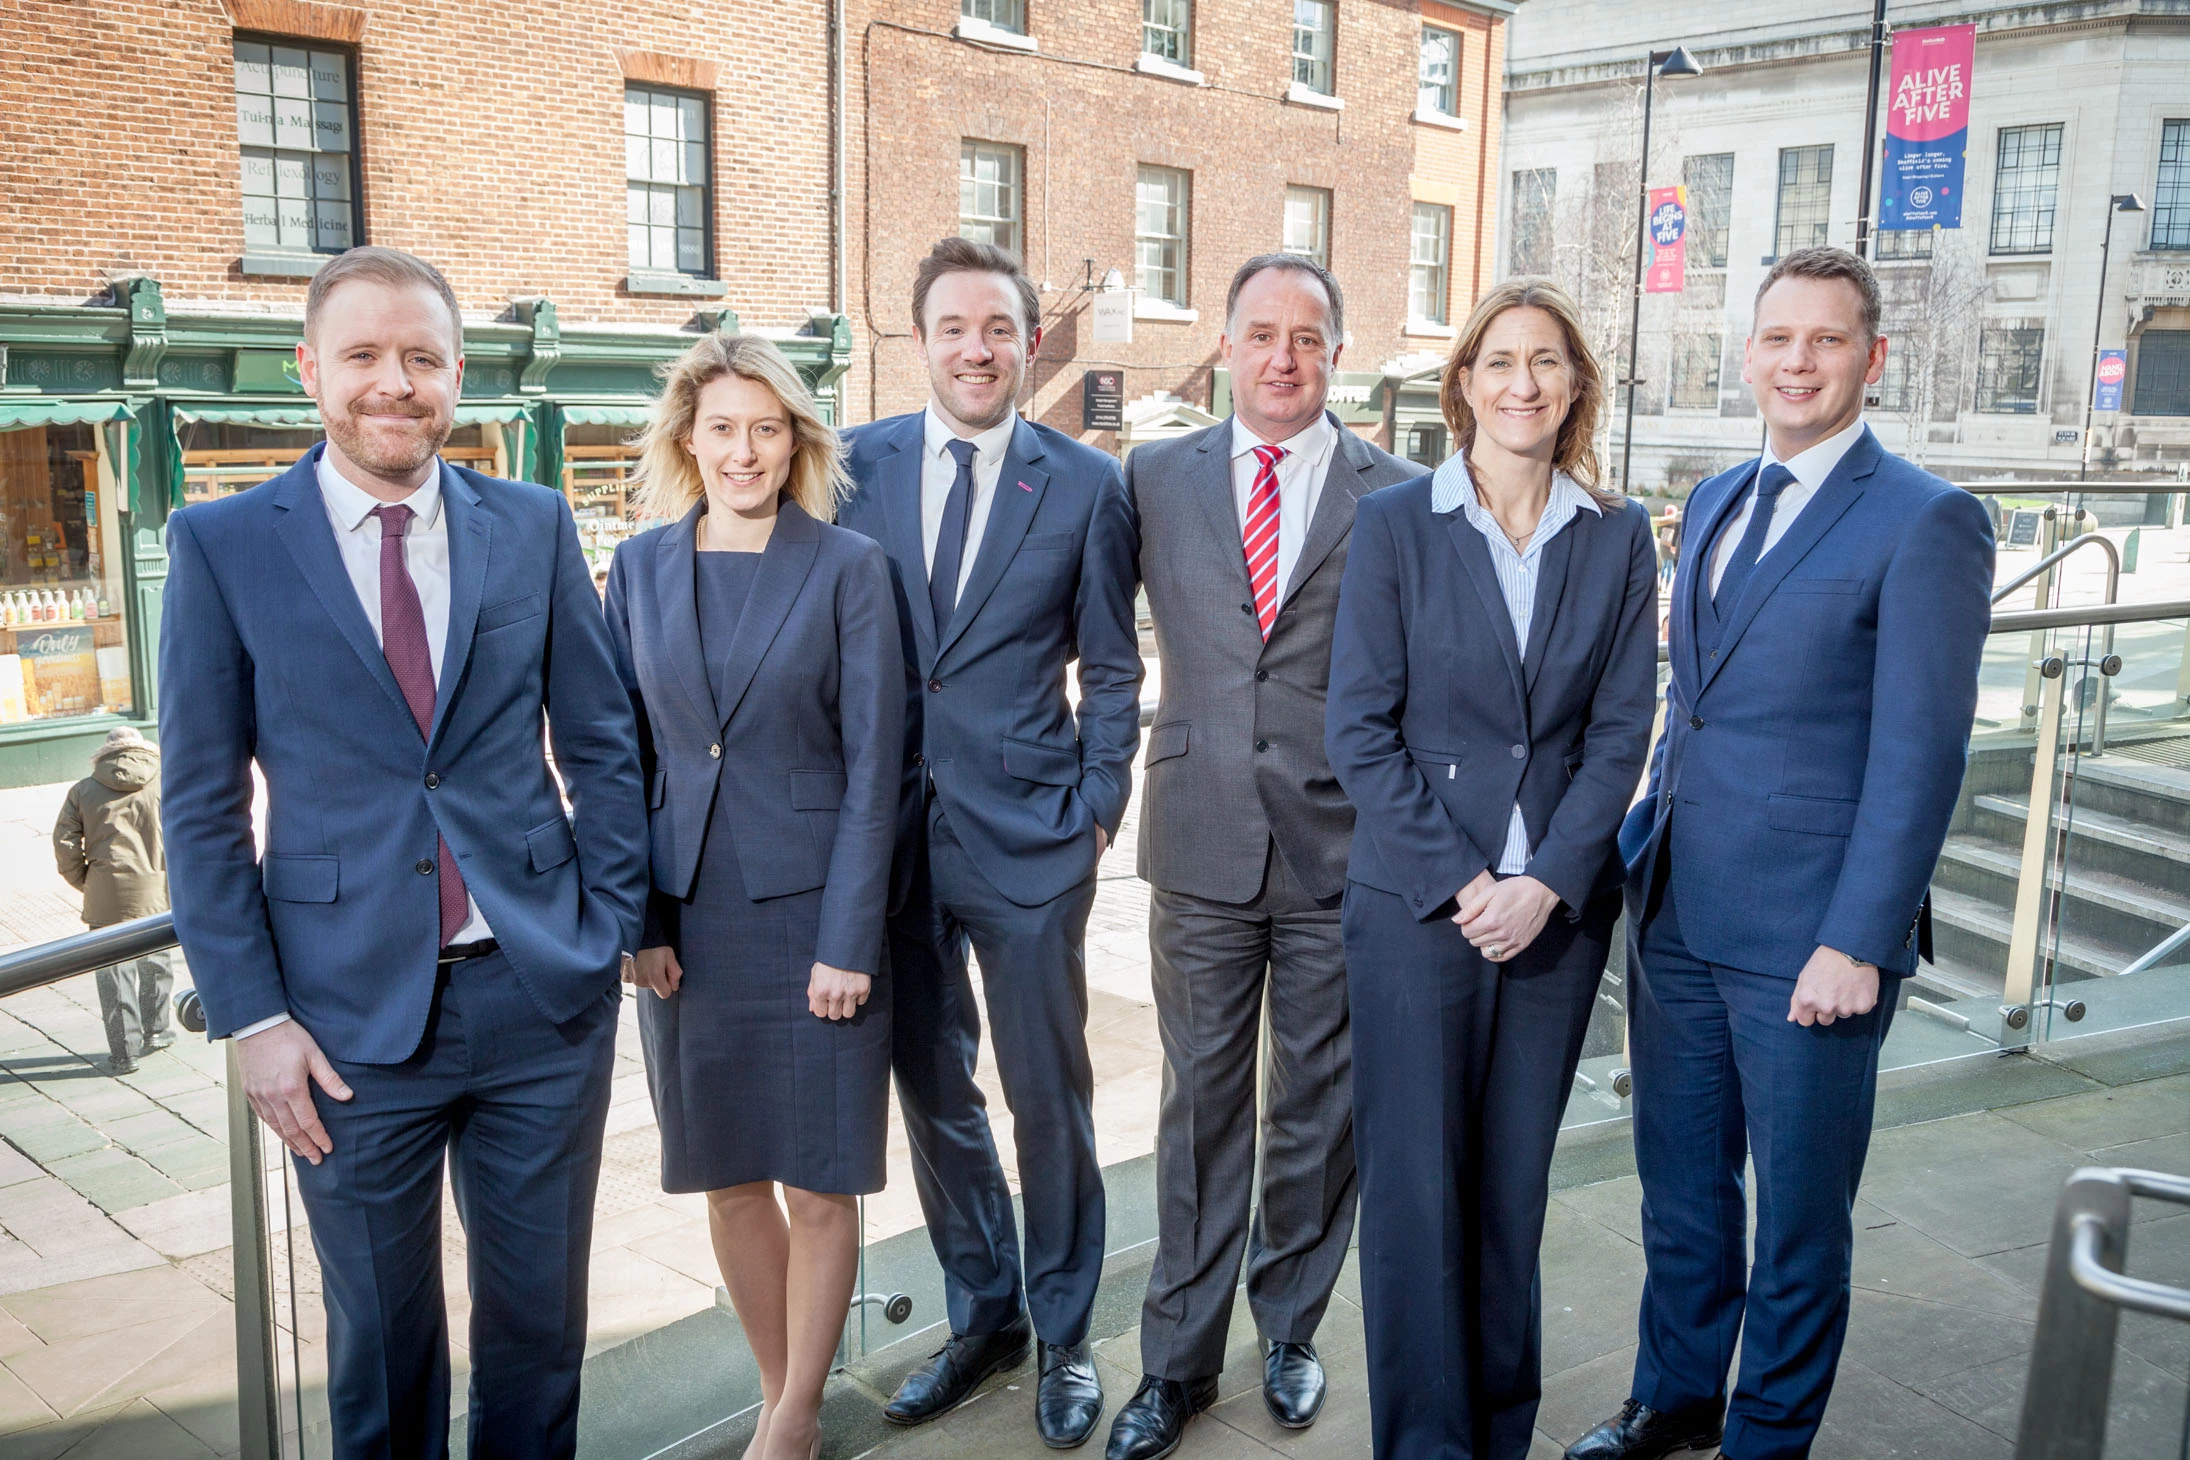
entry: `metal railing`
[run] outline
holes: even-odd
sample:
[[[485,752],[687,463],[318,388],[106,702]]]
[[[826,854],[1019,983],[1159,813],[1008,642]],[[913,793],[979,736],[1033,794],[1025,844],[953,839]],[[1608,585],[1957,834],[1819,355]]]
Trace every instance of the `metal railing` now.
[[[238,1430],[241,1460],[281,1460],[272,1255],[265,1213],[265,1160],[260,1128],[238,1078],[233,1042],[226,1042],[226,1120],[231,1192]],[[0,999],[177,947],[171,914],[163,913],[0,954]],[[203,1023],[188,1006],[180,1010],[185,1023],[202,1033]]]
[[[2190,1291],[2126,1275],[2133,1197],[2190,1207],[2190,1177],[2133,1169],[2083,1168],[2070,1177],[2057,1206],[2029,1368],[2016,1453],[2017,1460],[2099,1460],[2104,1452],[2119,1318],[2124,1309],[2190,1324]]]

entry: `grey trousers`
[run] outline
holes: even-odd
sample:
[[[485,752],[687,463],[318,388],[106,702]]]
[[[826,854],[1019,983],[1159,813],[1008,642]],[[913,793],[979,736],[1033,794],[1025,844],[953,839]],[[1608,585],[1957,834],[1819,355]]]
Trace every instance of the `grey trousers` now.
[[[162,950],[139,959],[96,970],[95,979],[110,1054],[121,1059],[139,1058],[149,1051],[149,1041],[168,1027],[170,1020],[169,996],[173,986],[172,950]]]
[[[1295,880],[1272,845],[1260,894],[1249,904],[1227,904],[1159,890],[1153,894],[1150,930],[1154,992],[1165,1059],[1157,1148],[1158,1248],[1144,1304],[1141,1357],[1147,1375],[1187,1381],[1221,1372],[1244,1246],[1247,1296],[1263,1340],[1305,1342],[1314,1336],[1349,1247],[1356,1209],[1348,1003],[1337,897],[1319,903]],[[1257,1190],[1256,1066],[1266,997],[1270,1037]]]

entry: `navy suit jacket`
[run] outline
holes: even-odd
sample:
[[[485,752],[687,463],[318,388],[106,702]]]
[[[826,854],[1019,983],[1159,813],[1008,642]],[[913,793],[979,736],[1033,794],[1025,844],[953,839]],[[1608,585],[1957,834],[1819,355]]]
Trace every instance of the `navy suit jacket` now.
[[[1432,512],[1432,477],[1424,475],[1361,498],[1338,606],[1326,717],[1326,746],[1333,769],[1356,809],[1348,878],[1402,898],[1421,921],[1446,913],[1457,892],[1498,861],[1518,802],[1533,851],[1526,871],[1560,896],[1570,917],[1621,883],[1615,838],[1645,761],[1655,696],[1656,568],[1648,515],[1636,502],[1576,516],[1544,546],[1526,654],[1520,653],[1487,543],[1462,511]]]
[[[636,711],[648,794],[653,889],[646,943],[674,943],[674,916],[664,901],[690,898],[716,800],[724,796],[746,894],[755,901],[823,889],[817,960],[843,969],[877,975],[896,823],[902,745],[903,683],[886,558],[873,541],[816,520],[788,499],[782,506],[727,652],[717,640],[715,657],[727,658],[726,703],[714,697],[695,599],[695,533],[703,507],[619,545],[608,580],[606,608],[619,671]]]
[[[892,904],[902,901],[914,864],[908,853],[924,833],[922,775],[929,774],[956,836],[983,875],[1013,904],[1036,907],[1091,876],[1096,860],[1095,827],[1114,839],[1128,801],[1132,760],[1138,746],[1141,667],[1135,621],[1137,535],[1116,460],[1050,428],[1020,420],[1012,435],[981,544],[949,625],[938,644],[929,595],[920,508],[924,412],[874,422],[848,433],[849,465],[858,487],[839,513],[841,524],[881,542],[890,559],[904,666],[907,713],[898,879]],[[1066,667],[1077,659],[1080,694],[1076,708],[1065,694]]]
[[[1760,467],[1754,460],[1700,484],[1690,498],[1671,609],[1665,730],[1654,755],[1648,792],[1622,828],[1632,918],[1643,920],[1665,826],[1675,826],[1672,868],[1680,929],[1688,948],[1705,961],[1793,979],[1820,944],[1902,976],[1913,971],[1921,947],[1928,888],[1962,784],[1993,586],[1994,538],[1990,516],[1975,497],[1887,452],[1867,428],[1774,546],[1762,556],[1736,604],[1720,606],[1723,625],[1714,651],[1698,646],[1698,614],[1715,542]]]
[[[451,563],[451,613],[430,735],[420,734],[344,567],[316,482],[317,447],[279,477],[235,496],[185,508],[170,518],[160,653],[165,837],[177,935],[193,968],[213,1038],[288,1011],[332,1057],[365,1064],[400,1063],[417,1049],[434,993],[439,932],[435,834],[445,839],[516,975],[546,1018],[560,1024],[616,992],[621,952],[636,945],[645,877],[644,807],[632,710],[617,681],[597,598],[566,501],[553,490],[441,464]],[[252,843],[253,761],[267,781],[264,859]],[[542,747],[543,716],[575,818],[569,820]]]

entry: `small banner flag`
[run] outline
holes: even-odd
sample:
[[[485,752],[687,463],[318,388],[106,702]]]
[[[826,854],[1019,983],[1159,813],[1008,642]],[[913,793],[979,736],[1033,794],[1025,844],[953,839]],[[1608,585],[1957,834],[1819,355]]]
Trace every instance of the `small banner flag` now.
[[[1974,53],[1974,23],[1900,32],[1894,36],[1879,216],[1880,230],[1960,229]]]
[[[1648,230],[1650,253],[1645,272],[1645,292],[1680,292],[1684,289],[1686,213],[1684,185],[1653,189],[1649,191]]]

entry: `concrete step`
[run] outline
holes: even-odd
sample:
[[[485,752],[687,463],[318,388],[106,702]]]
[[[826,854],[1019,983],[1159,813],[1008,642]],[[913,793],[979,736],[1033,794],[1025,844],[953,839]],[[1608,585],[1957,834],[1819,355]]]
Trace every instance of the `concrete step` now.
[[[2110,873],[2156,889],[2190,889],[2190,831],[2173,830],[2144,817],[2134,817],[2100,809],[2080,800],[2068,818],[2070,864],[2077,868]],[[2002,843],[2019,851],[2028,816],[2028,795],[1982,794],[1974,797],[1966,831],[1971,838]]]
[[[2064,920],[2073,928],[2084,929],[2102,941],[2151,946],[2190,921],[2190,894],[2070,862],[2064,879],[2058,872],[2048,877],[2048,886],[2064,890]],[[2020,851],[1988,840],[1959,836],[1950,838],[1943,851],[1938,879],[1951,891],[1970,894],[2005,908],[2011,906],[2020,872]]]
[[[1933,895],[1935,941],[1945,960],[1966,967],[2004,969],[2012,930],[2010,913],[1996,903],[1935,887]],[[2053,950],[2057,973],[2066,979],[2110,977],[2144,951],[2098,942],[2075,928],[2063,929]],[[1988,987],[1995,992],[2001,985],[1996,982]]]

